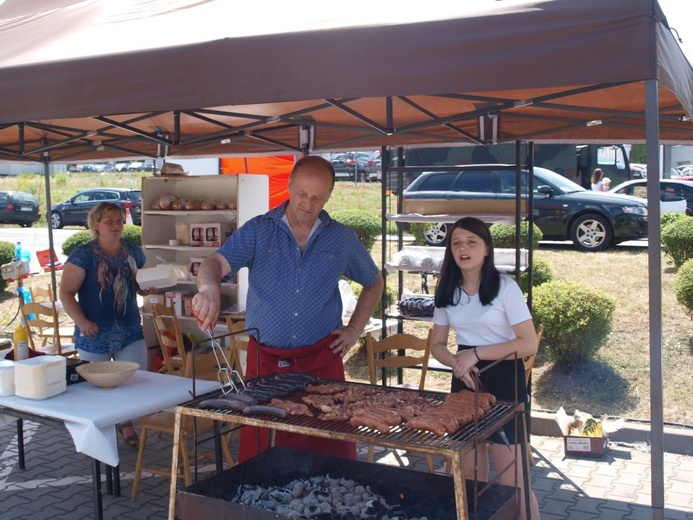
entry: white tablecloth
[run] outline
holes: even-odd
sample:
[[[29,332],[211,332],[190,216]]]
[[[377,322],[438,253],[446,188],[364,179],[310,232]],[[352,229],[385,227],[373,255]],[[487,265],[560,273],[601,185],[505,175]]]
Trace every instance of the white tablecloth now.
[[[119,462],[115,424],[170,408],[191,399],[192,379],[143,371],[138,370],[129,380],[116,388],[106,389],[97,387],[88,382],[69,385],[66,392],[47,399],[37,400],[21,398],[16,396],[0,397],[0,407],[64,421],[73,439],[76,451],[87,455],[112,466],[117,466]],[[196,391],[197,395],[220,388],[218,382],[196,380]],[[6,416],[0,416],[0,427],[16,419]]]

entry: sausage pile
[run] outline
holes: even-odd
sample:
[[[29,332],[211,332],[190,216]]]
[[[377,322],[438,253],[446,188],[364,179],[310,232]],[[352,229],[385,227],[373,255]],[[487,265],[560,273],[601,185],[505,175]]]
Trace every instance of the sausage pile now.
[[[349,422],[352,426],[368,428],[386,435],[393,428],[401,425],[406,428],[427,431],[439,436],[454,433],[461,427],[485,415],[497,401],[491,393],[478,392],[478,410],[475,404],[475,394],[467,390],[458,393],[448,394],[442,402],[413,391],[363,385],[356,385],[339,382],[322,382],[312,378],[286,374],[260,379],[255,383],[248,381],[248,390],[242,394],[229,394],[220,398],[203,401],[199,406],[205,408],[233,410],[248,415],[265,415],[277,418],[285,418],[289,416],[304,416],[326,421],[338,421]]]

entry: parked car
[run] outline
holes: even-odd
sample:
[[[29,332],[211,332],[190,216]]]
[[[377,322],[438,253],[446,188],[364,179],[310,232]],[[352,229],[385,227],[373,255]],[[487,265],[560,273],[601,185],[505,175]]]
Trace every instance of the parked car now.
[[[661,213],[676,212],[685,213],[690,216],[693,216],[693,181],[688,180],[670,179],[660,179],[660,188]],[[637,197],[642,199],[647,200],[647,180],[630,180],[613,187],[609,191],[615,193],[623,194]]]
[[[534,170],[533,196],[534,200],[534,221],[543,234],[544,240],[572,240],[577,248],[586,251],[601,251],[614,244],[629,240],[645,238],[647,234],[647,206],[639,199],[625,195],[591,192],[555,172],[537,166]],[[467,165],[460,171],[424,172],[407,187],[403,194],[404,203],[413,208],[421,201],[429,201],[430,207],[424,208],[427,214],[435,214],[436,209],[443,209],[438,213],[465,214],[464,204],[476,200],[476,205],[483,207],[483,202],[505,201],[511,203],[516,197],[516,174],[514,165]],[[428,245],[444,245],[447,239],[447,224],[436,224],[426,238]],[[528,172],[524,170],[521,175],[522,197],[527,198]]]
[[[374,151],[370,156],[367,161],[367,165],[369,173],[370,180],[381,180],[382,176],[382,166],[381,151]]]
[[[370,181],[369,177],[368,160],[371,154],[367,152],[345,152],[332,154],[330,161],[334,167],[337,178],[347,178],[352,180],[356,178],[359,181]]]
[[[142,219],[142,199],[140,190],[116,188],[94,188],[85,190],[62,202],[53,206],[51,210],[50,224],[53,229],[60,229],[67,225],[76,225],[88,227],[87,217],[90,210],[101,202],[112,202],[119,205],[125,210],[129,209],[134,225],[141,225]]]
[[[39,203],[35,197],[31,194],[19,191],[0,191],[0,223],[9,224],[18,224],[24,227],[31,227],[41,216]]]

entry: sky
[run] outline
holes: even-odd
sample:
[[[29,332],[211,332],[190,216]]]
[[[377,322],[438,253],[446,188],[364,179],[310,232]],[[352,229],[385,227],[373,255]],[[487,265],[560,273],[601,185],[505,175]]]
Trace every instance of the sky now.
[[[678,42],[687,57],[689,62],[693,64],[693,1],[689,0],[657,0],[664,13],[669,23],[670,28],[675,28],[676,32],[671,32],[676,36],[677,31],[683,42]]]

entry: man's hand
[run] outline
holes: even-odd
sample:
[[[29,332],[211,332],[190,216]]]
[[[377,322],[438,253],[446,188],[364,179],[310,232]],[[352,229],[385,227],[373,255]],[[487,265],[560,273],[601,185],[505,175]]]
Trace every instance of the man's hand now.
[[[331,332],[338,337],[328,347],[333,353],[344,357],[351,347],[355,344],[359,337],[359,332],[353,327],[349,325],[346,326]]]
[[[192,298],[191,309],[193,316],[197,319],[199,326],[202,331],[213,330],[216,324],[219,314],[220,308],[219,299],[202,292],[199,292]]]

